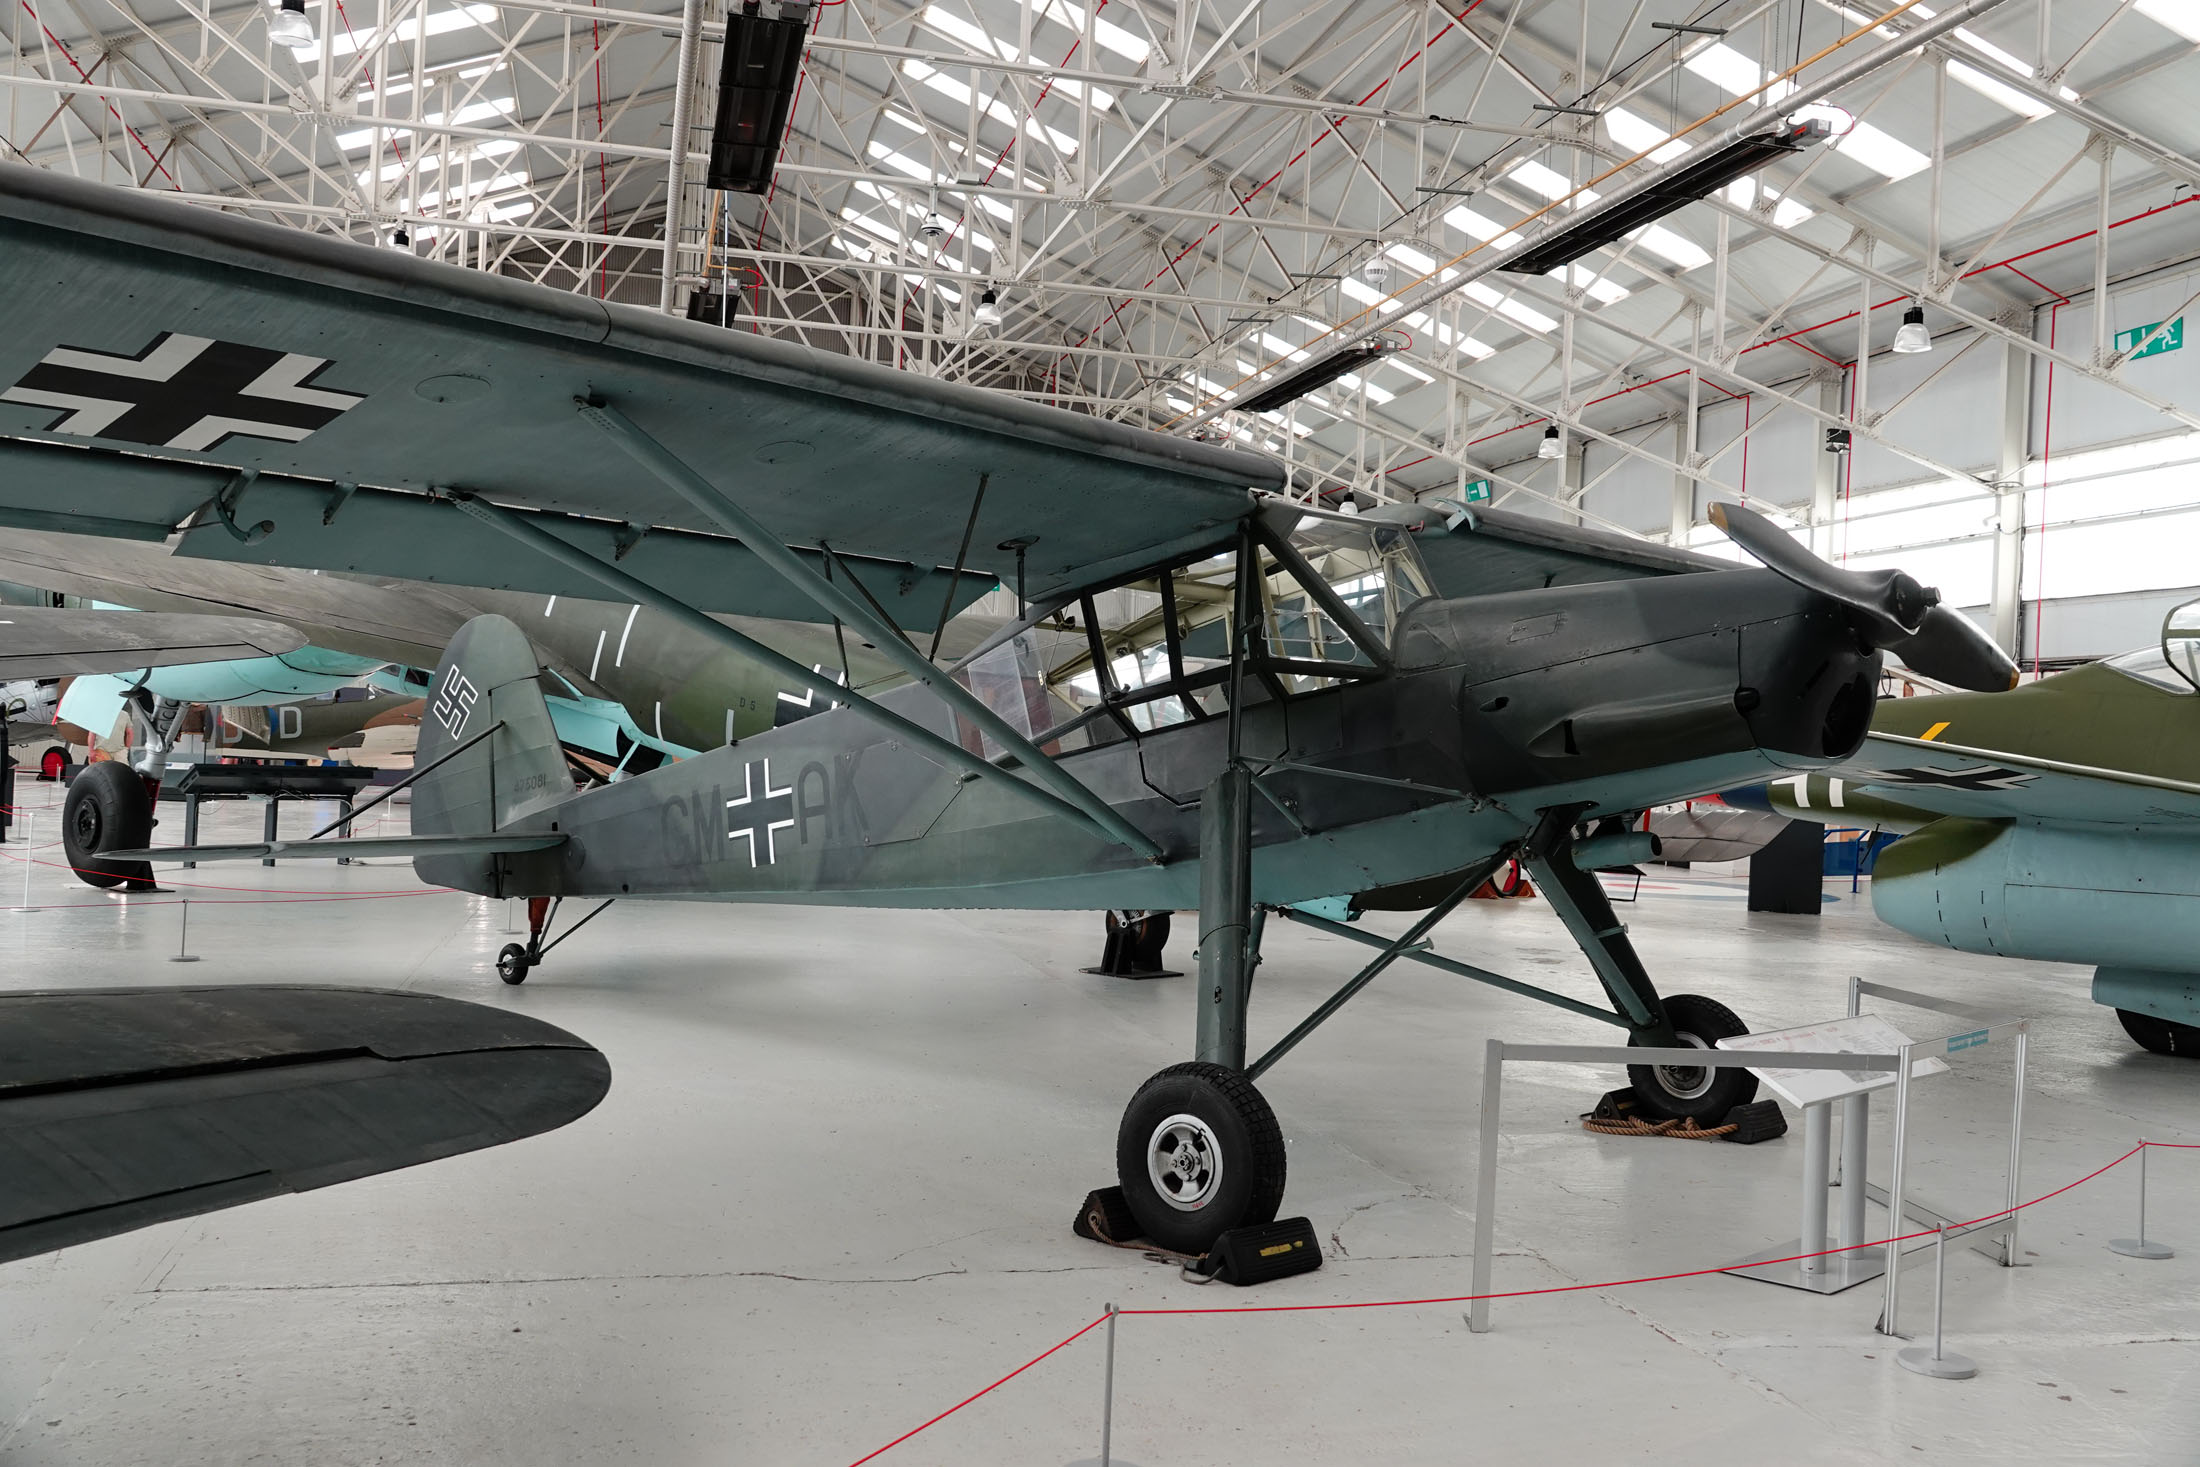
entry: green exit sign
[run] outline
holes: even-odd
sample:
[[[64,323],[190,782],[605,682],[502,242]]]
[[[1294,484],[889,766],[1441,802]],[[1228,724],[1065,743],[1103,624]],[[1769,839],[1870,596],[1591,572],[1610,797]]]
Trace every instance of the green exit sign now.
[[[2128,359],[2138,360],[2155,355],[2181,349],[2184,319],[2180,316],[2142,349],[2137,351]],[[2151,323],[2134,329],[2117,333],[2115,340],[2116,349],[2120,352],[2129,352],[2160,327],[2162,323]]]
[[[1469,504],[1490,502],[1492,495],[1491,482],[1485,479],[1469,482],[1464,487],[1464,500]]]

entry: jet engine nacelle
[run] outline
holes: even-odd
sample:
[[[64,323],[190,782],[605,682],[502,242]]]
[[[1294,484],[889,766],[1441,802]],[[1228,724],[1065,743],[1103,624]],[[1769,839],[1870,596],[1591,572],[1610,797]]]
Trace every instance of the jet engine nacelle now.
[[[1873,870],[1872,901],[1879,918],[1914,937],[1973,953],[2157,972],[2200,973],[2200,840],[2148,837],[2119,829],[2082,830],[1950,817],[1933,822],[1882,851]]]

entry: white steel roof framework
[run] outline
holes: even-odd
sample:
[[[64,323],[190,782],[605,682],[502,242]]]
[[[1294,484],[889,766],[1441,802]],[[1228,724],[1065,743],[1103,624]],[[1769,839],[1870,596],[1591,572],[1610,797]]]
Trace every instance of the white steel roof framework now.
[[[1358,0],[840,0],[816,7],[790,131],[767,195],[714,194],[702,186],[726,1],[312,0],[315,52],[270,43],[265,0],[0,0],[0,155],[567,288],[677,310],[705,286],[732,287],[736,326],[1172,431],[1222,435],[1289,459],[1309,496],[1413,499],[1486,477],[1505,495],[1555,497],[1514,471],[1549,427],[1714,490],[1729,490],[1731,441],[1709,456],[1685,430],[1665,449],[1643,426],[1696,421],[1691,406],[1748,396],[1754,430],[1784,414],[1847,429],[1939,476],[1979,477],[1936,457],[1861,380],[1913,299],[1932,322],[2116,385],[2176,427],[2200,428],[2200,414],[2129,384],[2108,339],[2046,347],[2028,327],[2032,309],[2200,254],[2200,113],[2150,104],[2200,84],[2200,0]],[[1499,269],[1509,249],[1735,133],[1789,114],[1825,117],[1838,136],[1545,277]],[[1273,414],[1231,408],[1271,374],[1381,329],[1410,346]],[[1556,492],[1575,515],[1591,482]],[[1004,319],[975,319],[989,289]]]

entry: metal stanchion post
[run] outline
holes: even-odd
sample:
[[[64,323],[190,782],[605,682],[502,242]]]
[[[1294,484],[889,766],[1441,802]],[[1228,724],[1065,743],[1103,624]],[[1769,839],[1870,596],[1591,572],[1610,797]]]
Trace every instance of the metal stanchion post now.
[[[1901,1238],[1906,1225],[1904,1201],[1907,1127],[1914,1045],[1906,1044],[1898,1049],[1887,1209],[1889,1223],[1886,1247],[1884,1301],[1878,1332],[1899,1336],[1897,1323],[1901,1258]]]
[[[2125,1256],[2145,1260],[2164,1260],[2175,1256],[2174,1249],[2162,1243],[2148,1240],[2145,1233],[2146,1210],[2147,1158],[2148,1144],[2143,1137],[2139,1143],[2139,1195],[2138,1234],[2136,1238],[2112,1240],[2108,1246],[2110,1250]]]
[[[181,904],[181,914],[182,920],[179,932],[179,948],[177,953],[171,956],[170,961],[184,963],[200,961],[197,956],[188,953],[187,946],[189,899],[185,898]]]
[[[2014,1040],[2012,1121],[2008,1169],[2007,1206],[2009,1210],[2003,1235],[2004,1267],[2023,1267],[2019,1238],[2019,1213],[2021,1178],[2021,1160],[2028,1039],[2028,1027],[2019,1027]]]
[[[1840,1176],[1842,1203],[1840,1243],[1849,1248],[1857,1248],[1866,1241],[1866,1215],[1868,1162],[1869,1092],[1862,1092],[1843,1098]]]
[[[1475,1298],[1465,1319],[1470,1332],[1480,1333],[1489,1331],[1488,1296],[1491,1285],[1497,1147],[1504,1043],[1492,1038],[1486,1044],[1484,1082],[1480,1126],[1474,1256],[1470,1287]]]
[[[1112,1408],[1116,1326],[1119,1313],[1118,1306],[1111,1302],[1105,1306],[1107,1318],[1100,1456],[1096,1459],[1081,1459],[1068,1467],[1133,1467],[1129,1464],[1112,1457]]]
[[[21,818],[22,841],[23,845],[24,883],[22,906],[27,911],[31,904],[31,884],[32,870],[35,863],[32,853],[35,849],[33,837],[33,818],[26,813]]]
[[[1800,1271],[1807,1280],[1825,1273],[1828,1260],[1821,1255],[1827,1250],[1828,1172],[1830,1152],[1831,1102],[1821,1102],[1803,1108],[1803,1181],[1798,1248]]]
[[[1935,1231],[1935,1297],[1933,1315],[1933,1345],[1929,1352],[1922,1347],[1904,1348],[1897,1353],[1898,1364],[1916,1373],[1940,1379],[1967,1379],[1977,1375],[1977,1364],[1966,1356],[1943,1352],[1943,1318],[1945,1279],[1945,1247],[1947,1226],[1944,1222]]]

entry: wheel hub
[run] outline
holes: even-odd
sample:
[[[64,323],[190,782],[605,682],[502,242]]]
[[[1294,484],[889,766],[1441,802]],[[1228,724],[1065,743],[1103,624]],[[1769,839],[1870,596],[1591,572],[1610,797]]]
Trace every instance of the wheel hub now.
[[[1220,1141],[1205,1121],[1186,1112],[1167,1117],[1154,1129],[1147,1148],[1149,1177],[1157,1196],[1179,1211],[1197,1211],[1213,1199],[1219,1189],[1223,1170]]]
[[[1654,1067],[1661,1088],[1676,1099],[1691,1100],[1699,1098],[1709,1091],[1717,1072],[1710,1066],[1659,1065]],[[1677,1035],[1680,1045],[1702,1049],[1711,1048],[1700,1036],[1680,1031]]]

